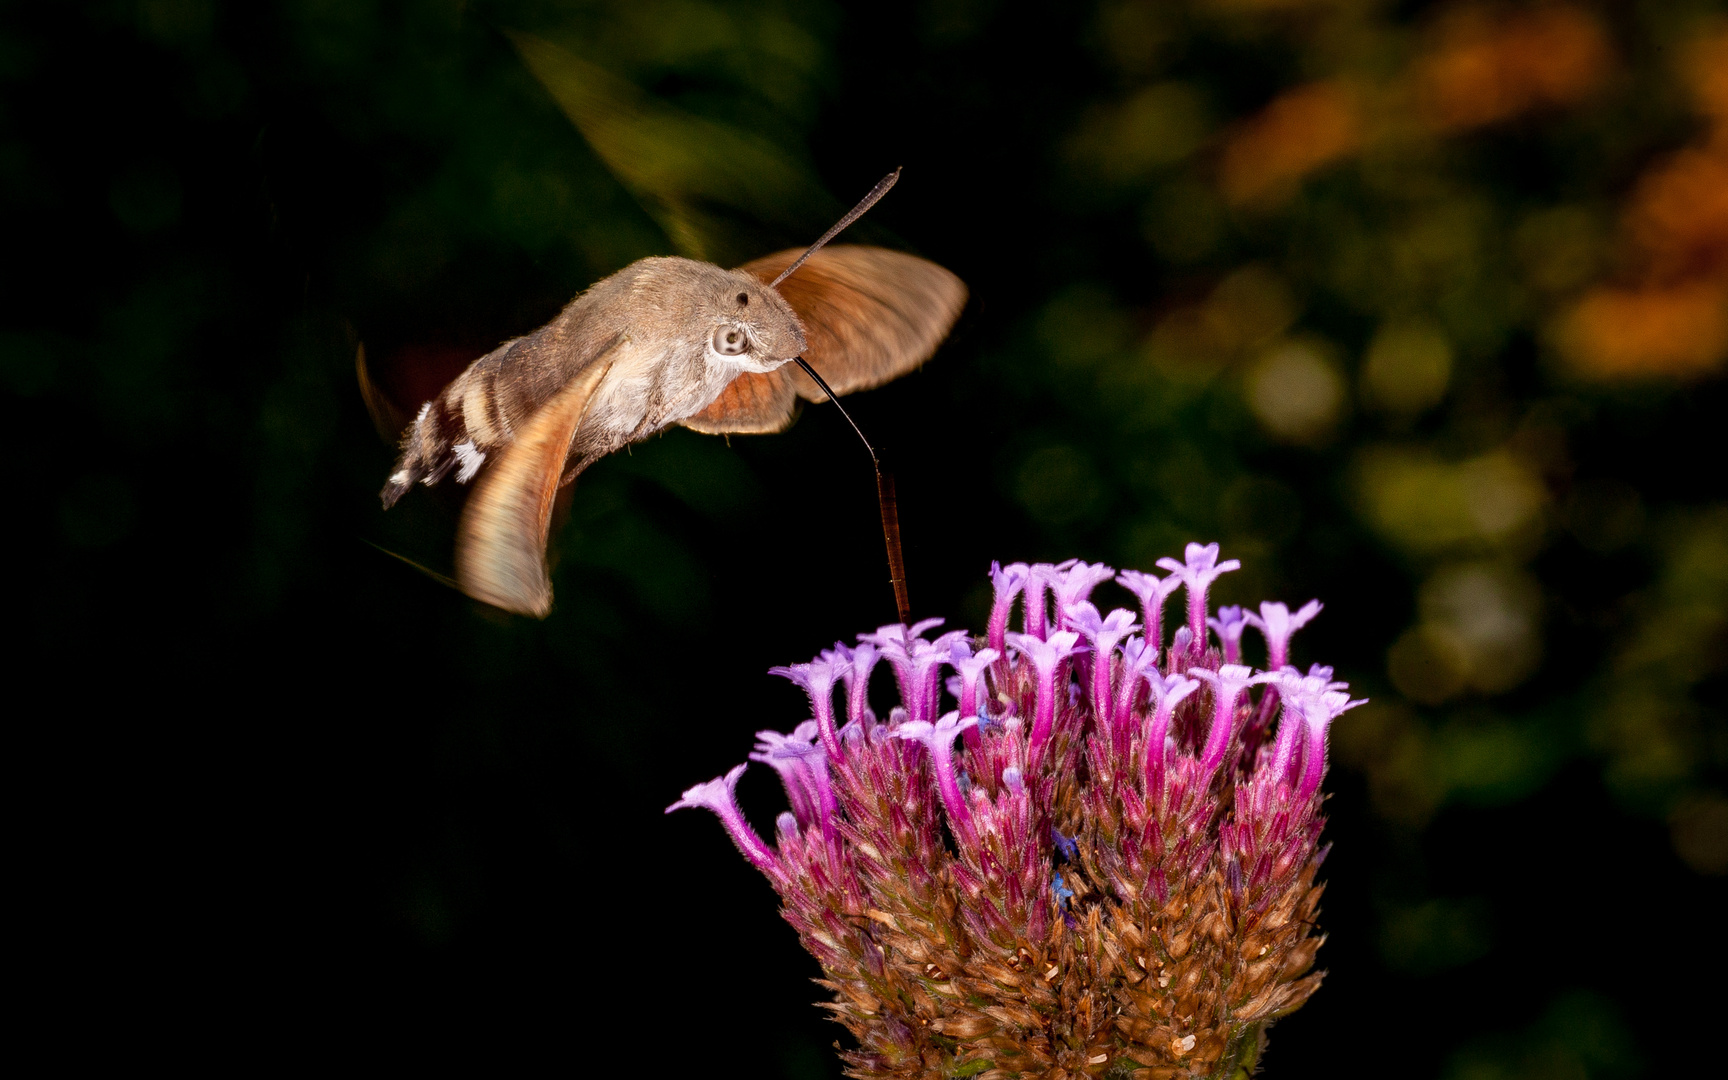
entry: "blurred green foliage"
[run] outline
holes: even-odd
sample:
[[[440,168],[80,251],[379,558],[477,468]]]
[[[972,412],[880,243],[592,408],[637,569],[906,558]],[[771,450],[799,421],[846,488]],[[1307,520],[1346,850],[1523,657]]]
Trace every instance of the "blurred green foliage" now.
[[[0,360],[18,442],[51,466],[16,470],[25,588],[15,608],[78,730],[103,737],[68,756],[68,776],[141,745],[210,789],[169,833],[200,838],[178,864],[145,861],[153,830],[113,841],[112,861],[170,875],[249,858],[274,882],[288,858],[336,931],[312,933],[361,986],[479,1016],[486,987],[520,979],[522,997],[564,1008],[557,972],[603,968],[642,1001],[693,956],[745,949],[687,1010],[693,1045],[760,1024],[785,1076],[831,1069],[793,945],[717,836],[657,818],[677,789],[730,763],[754,729],[793,723],[794,698],[758,673],[888,617],[863,455],[822,409],[771,441],[667,435],[586,473],[555,549],[560,611],[532,627],[473,608],[355,540],[447,568],[453,505],[418,495],[384,516],[371,501],[388,465],[352,385],[355,347],[409,400],[636,257],[677,252],[730,262],[810,240],[887,169],[905,163],[903,185],[849,237],[919,250],[966,277],[976,298],[952,342],[922,374],[858,400],[865,427],[896,453],[919,612],[982,625],[988,559],[1084,557],[1145,568],[1191,539],[1218,540],[1245,568],[1220,582],[1217,602],[1326,600],[1296,645],[1375,700],[1337,725],[1327,988],[1280,1032],[1268,1069],[1435,1075],[1613,1077],[1697,1067],[1709,1050],[1677,1037],[1720,1004],[1672,989],[1722,956],[1692,958],[1728,871],[1728,494],[1718,462],[1728,346],[1728,9],[1716,1],[1117,0],[1035,11],[989,0],[869,5],[725,2],[110,0],[65,8],[7,5],[0,31],[0,211],[12,243]],[[151,739],[111,719],[159,699],[186,725]],[[621,1002],[583,1028],[665,1037]],[[676,851],[639,872],[620,869],[618,849]],[[236,838],[196,819],[243,817],[269,821]],[[750,810],[772,816],[771,784],[745,782]],[[623,1069],[627,1045],[574,1061]],[[401,1021],[431,1048],[455,1035]],[[173,803],[153,781],[137,804]]]

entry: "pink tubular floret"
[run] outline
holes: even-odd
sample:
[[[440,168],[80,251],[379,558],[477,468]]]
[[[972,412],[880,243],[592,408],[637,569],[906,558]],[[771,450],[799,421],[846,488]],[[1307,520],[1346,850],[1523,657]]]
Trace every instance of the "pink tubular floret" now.
[[[739,764],[725,775],[687,789],[679,800],[667,807],[666,814],[678,809],[699,807],[711,810],[719,817],[729,836],[747,860],[771,876],[777,876],[781,868],[779,860],[750,826],[736,802],[735,793],[736,783],[746,769],[746,764]]]

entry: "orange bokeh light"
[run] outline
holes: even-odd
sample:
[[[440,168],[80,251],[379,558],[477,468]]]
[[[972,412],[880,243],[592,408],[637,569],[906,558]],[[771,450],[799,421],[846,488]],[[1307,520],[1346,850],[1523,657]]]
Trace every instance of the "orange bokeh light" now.
[[[1679,153],[1644,175],[1630,199],[1625,218],[1628,237],[1643,265],[1642,269],[1653,279],[1668,281],[1683,278],[1718,275],[1728,271],[1728,156],[1694,148]]]
[[[1601,285],[1586,294],[1558,323],[1558,341],[1576,369],[1587,376],[1606,379],[1652,375],[1688,377],[1715,371],[1728,357],[1728,32],[1718,32],[1699,39],[1683,59],[1683,74],[1700,112],[1712,126],[1702,143],[1662,159],[1646,171],[1630,194],[1622,216],[1624,264],[1630,286]]]
[[[1607,37],[1596,17],[1568,5],[1551,5],[1500,17],[1474,5],[1453,11],[1439,24],[1435,48],[1415,64],[1415,92],[1426,119],[1441,132],[1455,132],[1503,121],[1537,109],[1569,106],[1584,100],[1604,82],[1613,61]]]
[[[1719,143],[1728,138],[1728,30],[1724,30],[1697,42],[1689,52],[1686,63],[1688,82],[1700,112],[1711,119],[1717,127],[1715,134]]]
[[[1344,83],[1329,81],[1313,83],[1288,91],[1239,128],[1224,148],[1220,169],[1220,186],[1227,200],[1237,204],[1274,202],[1288,195],[1304,176],[1355,151],[1363,141],[1363,124],[1358,96]]]
[[[1604,286],[1590,291],[1563,320],[1560,329],[1563,346],[1578,369],[1588,376],[1608,379],[1649,375],[1698,375],[1716,368],[1728,354],[1728,289],[1721,281],[1695,280],[1663,288],[1628,289]]]

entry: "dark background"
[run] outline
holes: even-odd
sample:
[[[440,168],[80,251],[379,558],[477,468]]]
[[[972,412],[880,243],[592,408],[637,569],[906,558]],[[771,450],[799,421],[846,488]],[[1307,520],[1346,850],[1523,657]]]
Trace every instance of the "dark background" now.
[[[1376,700],[1335,731],[1323,991],[1274,1031],[1271,1074],[1612,1077],[1702,1072],[1714,1053],[1728,831],[1723,675],[1728,659],[1728,491],[1720,470],[1728,209],[1710,201],[1728,107],[1708,55],[1727,56],[1720,3],[1524,5],[1206,0],[1017,8],[988,0],[863,4],[146,1],[0,7],[0,207],[6,244],[0,351],[11,429],[15,825],[36,1011],[70,1030],[67,1052],[178,1060],[323,1059],[345,1044],[367,1060],[500,1063],[533,1055],[579,1073],[837,1076],[808,961],[757,876],[704,814],[661,815],[682,790],[741,761],[757,728],[795,725],[802,695],[764,672],[893,618],[867,458],[833,410],[814,406],[784,435],[726,441],[676,429],[590,469],[555,544],[557,611],[541,624],[483,609],[379,549],[446,571],[458,502],[420,490],[386,516],[375,499],[392,459],[355,390],[356,346],[398,387],[447,375],[636,257],[674,252],[678,220],[721,262],[807,241],[894,165],[904,179],[851,238],[907,248],[954,269],[974,293],[954,336],[927,368],[851,406],[898,472],[914,610],[981,629],[989,561],[1079,557],[1144,568],[1196,538],[1244,560],[1217,602],[1326,601],[1295,648]],[[644,180],[528,67],[508,31],[531,33],[621,78],[667,121],[636,145],[688,164]],[[764,830],[782,796],[759,768],[740,790]]]

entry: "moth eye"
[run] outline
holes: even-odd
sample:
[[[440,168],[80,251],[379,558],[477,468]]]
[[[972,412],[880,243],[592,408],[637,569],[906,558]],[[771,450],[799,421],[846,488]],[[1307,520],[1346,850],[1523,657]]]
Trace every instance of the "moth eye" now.
[[[732,326],[723,325],[716,328],[711,338],[713,350],[721,355],[732,356],[739,355],[747,351],[749,347],[748,338],[742,330]]]
[[[737,302],[742,306],[747,306],[749,301],[749,297],[747,293],[741,292],[737,296]]]

